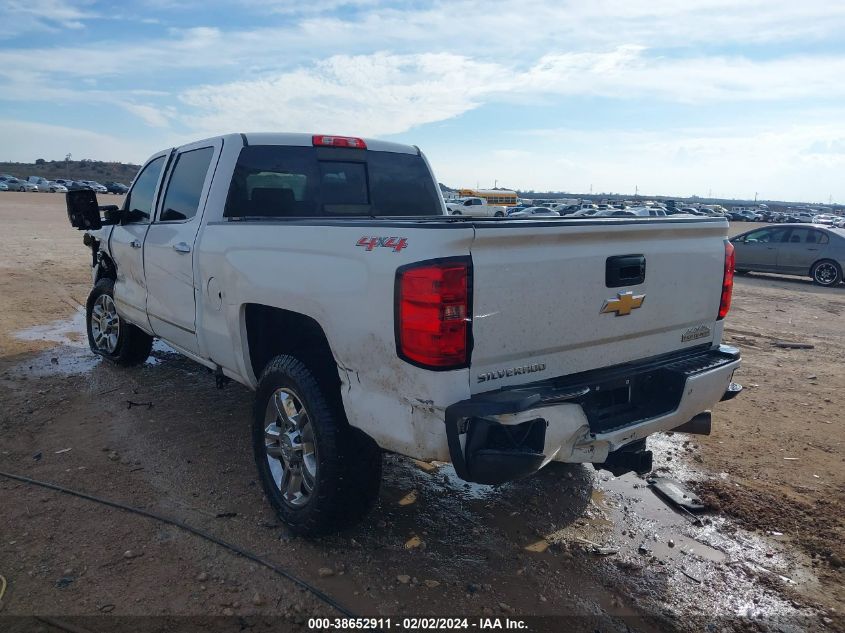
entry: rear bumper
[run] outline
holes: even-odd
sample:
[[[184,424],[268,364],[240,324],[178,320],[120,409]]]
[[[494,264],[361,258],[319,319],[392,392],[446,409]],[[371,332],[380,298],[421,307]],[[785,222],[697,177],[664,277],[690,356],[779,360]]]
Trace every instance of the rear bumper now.
[[[736,348],[721,346],[717,348],[701,348],[553,380],[484,393],[450,406],[445,411],[445,425],[450,456],[458,475],[468,481],[497,484],[531,474],[551,461],[604,463],[611,452],[643,439],[652,433],[676,429],[721,400],[733,398],[742,390],[730,380],[740,363],[740,353]]]

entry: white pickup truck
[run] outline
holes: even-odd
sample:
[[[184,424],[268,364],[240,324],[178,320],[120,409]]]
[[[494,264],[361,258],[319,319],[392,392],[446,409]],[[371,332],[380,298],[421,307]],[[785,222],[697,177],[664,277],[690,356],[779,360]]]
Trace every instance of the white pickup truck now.
[[[710,407],[742,389],[730,381],[740,361],[737,349],[719,345],[733,281],[733,253],[722,218],[473,219],[448,215],[427,161],[417,148],[374,140],[299,134],[233,134],[156,153],[140,170],[122,208],[98,207],[94,191],[69,192],[68,216],[93,252],[93,289],[87,301],[87,329],[92,351],[123,366],[145,361],[155,336],[216,373],[220,383],[231,378],[256,391],[252,422],[254,455],[264,490],[281,519],[302,534],[332,531],[361,517],[378,494],[382,449],[424,460],[451,461],[458,475],[468,481],[495,485],[531,474],[552,461],[588,463],[617,472],[650,470],[646,436],[662,431],[710,432]]]
[[[485,199],[478,197],[467,197],[453,200],[446,203],[446,208],[449,214],[454,215],[464,215],[472,217],[492,217],[503,218],[508,214],[506,206],[488,205]]]

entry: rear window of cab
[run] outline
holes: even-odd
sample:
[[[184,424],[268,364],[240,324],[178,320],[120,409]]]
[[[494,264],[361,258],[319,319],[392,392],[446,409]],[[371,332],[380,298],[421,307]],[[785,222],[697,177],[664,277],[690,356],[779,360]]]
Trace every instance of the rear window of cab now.
[[[255,145],[242,148],[235,168],[227,199],[224,218],[253,218],[433,216],[442,214],[440,197],[431,174],[423,158],[419,155],[356,149],[265,145]]]

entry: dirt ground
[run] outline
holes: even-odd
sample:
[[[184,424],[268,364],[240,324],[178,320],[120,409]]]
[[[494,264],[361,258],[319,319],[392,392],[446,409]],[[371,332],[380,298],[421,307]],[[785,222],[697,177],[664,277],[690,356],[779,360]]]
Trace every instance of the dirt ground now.
[[[0,470],[48,481],[172,517],[255,553],[312,584],[358,615],[392,617],[394,629],[404,616],[529,617],[530,630],[842,630],[845,475],[841,408],[845,383],[845,286],[823,290],[802,279],[759,275],[738,277],[726,339],[742,349],[745,362],[735,378],[747,388],[739,398],[716,407],[712,436],[663,435],[649,440],[658,473],[689,483],[711,507],[700,522],[670,508],[633,474],[616,479],[589,466],[551,467],[529,479],[494,488],[462,483],[449,466],[421,464],[387,455],[379,504],[358,528],[318,541],[293,537],[275,520],[256,481],[249,440],[250,392],[236,384],[217,391],[211,374],[160,345],[142,368],[122,369],[103,364],[87,350],[81,308],[90,286],[88,250],[67,223],[62,195],[1,193],[0,208]],[[312,594],[267,569],[182,530],[146,518],[0,477],[0,630],[84,630],[166,630],[213,625],[215,630],[260,630],[279,625],[308,631],[310,617],[341,615]],[[812,349],[779,349],[775,340],[812,344]],[[731,227],[733,234],[752,227],[744,224]]]

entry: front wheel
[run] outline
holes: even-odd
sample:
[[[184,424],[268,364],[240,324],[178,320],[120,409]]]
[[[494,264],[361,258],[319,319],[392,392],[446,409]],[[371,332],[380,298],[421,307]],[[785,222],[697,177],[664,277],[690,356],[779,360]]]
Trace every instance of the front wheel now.
[[[89,345],[93,352],[118,365],[129,366],[142,363],[148,358],[152,348],[153,338],[135,326],[122,319],[117,313],[113,297],[114,281],[105,277],[97,282],[88,297],[86,308],[86,322]]]
[[[500,211],[496,211],[494,215],[496,217],[504,217],[504,212]]]
[[[281,520],[296,533],[306,536],[314,536],[339,530],[360,520],[369,510],[377,498],[381,475],[381,453],[376,443],[359,431],[347,425],[338,396],[333,398],[329,385],[322,381],[301,361],[291,356],[283,355],[272,359],[261,376],[256,396],[253,415],[253,448],[260,481],[270,503]]]
[[[463,214],[458,210],[456,210],[452,212],[453,217],[454,216],[459,216]]]
[[[842,271],[839,265],[835,262],[831,260],[823,260],[814,264],[811,275],[815,284],[826,287],[834,286],[842,280]]]

